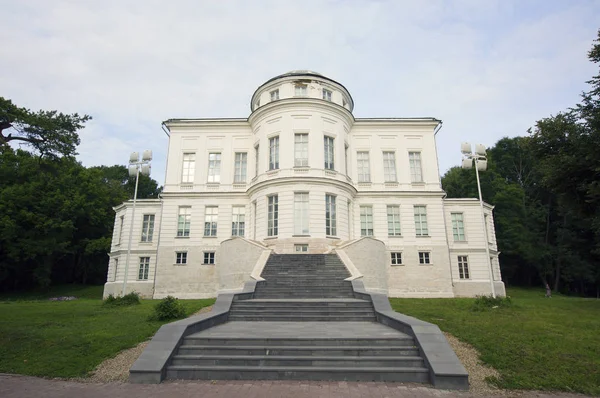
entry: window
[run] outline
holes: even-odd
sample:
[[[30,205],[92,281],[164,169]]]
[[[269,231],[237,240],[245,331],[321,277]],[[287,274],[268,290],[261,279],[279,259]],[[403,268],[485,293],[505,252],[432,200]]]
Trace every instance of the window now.
[[[245,206],[234,206],[232,209],[232,236],[245,236]]]
[[[258,99],[255,104],[255,108],[261,107],[260,106],[260,99]]]
[[[466,240],[465,235],[463,218],[463,214],[461,213],[451,213],[452,228],[453,232],[453,236],[455,241],[464,241]]]
[[[183,153],[182,179],[182,183],[194,183],[195,159],[195,153]]]
[[[114,276],[113,281],[116,281],[117,279],[118,271],[118,267],[119,263],[118,258],[115,258],[114,263]]]
[[[327,89],[323,89],[322,91],[322,95],[323,99],[328,101],[332,101],[332,91],[331,91]]]
[[[294,246],[295,252],[308,252],[308,244],[295,244]]]
[[[400,210],[399,206],[395,205],[387,206],[387,210],[388,232],[388,236],[401,236],[400,219]]]
[[[391,264],[394,265],[402,265],[402,253],[400,252],[391,252]]]
[[[344,150],[344,160],[345,172],[346,176],[349,176],[348,163],[348,146],[346,143]]]
[[[295,85],[295,96],[299,96],[304,97],[302,96],[307,96],[307,86],[305,85]]]
[[[309,233],[309,193],[294,193],[294,233],[297,235],[305,235]]]
[[[361,236],[374,236],[373,229],[373,215],[371,206],[360,206],[360,212],[361,232]]]
[[[259,176],[258,175],[259,165],[259,145],[256,145],[255,148],[255,177]]]
[[[414,208],[414,214],[415,224],[416,236],[428,236],[427,215],[426,210],[426,206],[420,205],[415,205]]]
[[[468,279],[470,278],[468,264],[468,256],[458,256],[458,260],[459,276],[460,279]]]
[[[422,176],[421,160],[421,156],[420,152],[409,152],[410,171],[411,175],[411,182],[416,183],[423,181]]]
[[[268,236],[276,236],[278,233],[278,195],[268,196],[268,228],[267,232]]]
[[[343,107],[347,107],[347,100],[344,98],[342,99]]]
[[[124,215],[120,216],[120,223],[118,239],[117,244],[120,245],[122,237],[124,224]]]
[[[190,207],[179,207],[178,222],[177,237],[188,237],[190,233],[191,209]]]
[[[206,206],[205,209],[205,215],[204,236],[206,237],[213,236],[217,236],[218,210],[218,206]]]
[[[154,222],[155,216],[146,214],[147,215],[143,215],[143,221],[142,230],[141,241],[144,242],[152,242],[153,234]]]
[[[139,260],[140,260],[139,267],[138,280],[148,280],[150,257],[140,257]]]
[[[430,252],[419,252],[419,263],[422,264],[430,264]]]
[[[383,152],[384,168],[384,174],[385,182],[397,182],[396,171],[395,152]]]
[[[325,135],[324,140],[324,158],[325,160],[324,165],[325,169],[332,170],[334,170],[334,138]]]
[[[369,152],[357,152],[357,162],[358,178],[358,182],[370,182],[370,169]]]
[[[204,259],[203,264],[215,264],[215,252],[204,252],[203,255]]]
[[[181,265],[183,264],[187,264],[187,252],[176,252],[176,264]]]
[[[279,89],[275,89],[270,92],[270,100],[272,101],[279,100]]]
[[[488,214],[484,214],[484,228],[486,236],[488,243],[493,243],[491,237],[492,239],[489,227]]]
[[[295,134],[294,157],[294,165],[297,167],[308,167],[308,134]]]
[[[246,183],[247,158],[247,153],[242,152],[235,153],[234,176],[234,183]]]
[[[278,169],[279,167],[279,136],[277,136],[269,139],[269,169],[271,170]]]
[[[209,153],[209,159],[208,182],[211,183],[220,183],[220,173],[221,153]]]
[[[325,197],[326,201],[326,236],[336,236],[337,232],[336,227],[336,196],[328,194],[327,193]]]

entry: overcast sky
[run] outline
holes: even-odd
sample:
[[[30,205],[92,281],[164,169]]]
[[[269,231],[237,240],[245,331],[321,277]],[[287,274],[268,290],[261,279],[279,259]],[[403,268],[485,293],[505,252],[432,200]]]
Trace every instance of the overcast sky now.
[[[445,123],[437,138],[441,173],[460,162],[459,142],[469,141],[490,146],[503,136],[523,135],[536,121],[574,105],[596,69],[586,58],[600,26],[600,1],[584,0],[359,1],[355,0],[321,1],[253,1],[143,0],[134,1],[0,0],[0,95],[24,107],[93,115],[93,119],[81,133],[80,159],[84,165],[125,164],[131,151],[154,150],[153,177],[163,184],[168,138],[161,129],[161,121],[172,118],[248,117],[251,93],[263,82],[276,75],[295,69],[312,69],[344,84],[355,99],[355,117],[437,117]]]

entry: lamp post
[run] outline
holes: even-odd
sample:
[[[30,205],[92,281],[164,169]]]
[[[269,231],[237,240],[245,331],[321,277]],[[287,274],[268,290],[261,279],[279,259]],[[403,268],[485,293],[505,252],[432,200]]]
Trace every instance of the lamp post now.
[[[122,291],[122,296],[126,295],[126,288],[127,284],[129,263],[132,243],[135,214],[139,177],[140,173],[149,177],[151,169],[150,161],[152,160],[152,150],[145,150],[140,161],[138,152],[131,152],[128,169],[130,178],[135,176],[136,180],[133,201],[133,206],[132,210],[129,234],[128,247],[126,257],[124,281]]]
[[[472,147],[470,143],[461,143],[461,151],[463,155],[462,164],[462,169],[471,169],[475,161],[475,168],[481,214],[485,242],[486,258],[490,280],[491,291],[492,297],[496,297],[491,260],[489,250],[489,243],[487,231],[487,224],[485,218],[479,175],[479,171],[485,171],[487,168],[487,159],[485,146],[481,144],[477,144],[475,147],[475,152],[472,152]]]

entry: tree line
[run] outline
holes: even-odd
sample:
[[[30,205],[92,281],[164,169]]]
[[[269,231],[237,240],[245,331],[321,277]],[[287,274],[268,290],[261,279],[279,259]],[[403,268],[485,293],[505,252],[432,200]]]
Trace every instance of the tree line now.
[[[550,285],[554,291],[600,297],[600,72],[588,81],[590,89],[582,94],[580,103],[556,115],[540,119],[525,137],[501,138],[489,151],[488,171],[480,174],[483,200],[495,205],[494,216],[503,278],[508,285]],[[478,197],[474,171],[453,167],[442,178],[442,185],[449,197]],[[587,58],[600,67],[600,30]]]

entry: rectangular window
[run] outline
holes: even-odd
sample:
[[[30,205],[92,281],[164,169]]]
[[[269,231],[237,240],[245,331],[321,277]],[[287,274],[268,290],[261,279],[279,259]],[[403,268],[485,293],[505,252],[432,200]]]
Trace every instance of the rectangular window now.
[[[422,264],[430,264],[430,252],[419,252],[419,263]]]
[[[360,206],[360,212],[361,232],[361,236],[374,236],[373,225],[373,217],[372,206]]]
[[[325,135],[324,140],[324,168],[330,170],[334,170],[334,138]]]
[[[208,237],[211,236],[217,236],[218,211],[218,206],[206,206],[205,209],[205,217],[204,236]]]
[[[215,252],[204,252],[203,255],[204,259],[202,260],[204,261],[203,264],[215,264]]]
[[[177,236],[180,237],[187,237],[190,235],[191,207],[179,207],[178,221]]]
[[[387,210],[388,232],[388,236],[401,236],[400,219],[400,207],[396,205],[387,206]]]
[[[463,213],[451,213],[452,228],[453,232],[454,241],[466,241],[464,228]]]
[[[421,152],[409,152],[410,171],[411,175],[411,182],[416,183],[423,181],[422,175],[421,158]]]
[[[279,136],[277,136],[269,139],[269,169],[271,170],[278,169],[279,167]]]
[[[245,236],[245,206],[233,206],[232,211],[232,236]]]
[[[115,258],[114,263],[114,276],[113,281],[116,281],[117,279],[118,271],[118,267],[119,263],[118,258]]]
[[[268,196],[268,228],[267,233],[268,231],[268,236],[278,236],[278,195]]]
[[[255,148],[255,177],[259,176],[258,175],[259,165],[259,145],[256,145]]]
[[[153,234],[154,222],[155,216],[153,215],[143,215],[143,221],[142,230],[141,241],[144,242],[152,242]]]
[[[294,160],[295,158],[294,165],[297,167],[308,167],[308,134],[295,134],[294,153]]]
[[[139,259],[140,261],[139,265],[138,280],[148,280],[149,271],[150,257],[141,257]]]
[[[307,86],[305,85],[295,85],[295,96],[297,96],[302,97],[307,96]]]
[[[309,234],[309,193],[294,193],[294,233],[297,235],[304,235]]]
[[[427,219],[426,206],[420,205],[414,205],[414,216],[415,224],[416,236],[428,236],[428,230]]]
[[[195,159],[195,153],[183,153],[182,179],[182,183],[194,183]]]
[[[391,264],[394,265],[402,265],[402,253],[400,252],[391,252]]]
[[[208,182],[211,183],[220,183],[220,173],[221,157],[221,153],[209,153],[209,159]]]
[[[337,236],[337,230],[336,221],[337,217],[336,212],[336,196],[328,194],[327,193],[325,197],[326,201],[326,236]]]
[[[396,171],[395,152],[383,152],[384,168],[384,176],[385,182],[396,182],[397,180]]]
[[[331,91],[327,89],[323,89],[322,91],[322,95],[323,99],[328,101],[332,101],[332,91]]]
[[[272,101],[279,100],[279,89],[275,89],[277,90],[272,90],[270,93],[270,100]]]
[[[358,182],[370,182],[370,167],[369,152],[357,152],[357,162],[358,178]]]
[[[187,264],[187,252],[176,252],[176,264],[180,265],[183,264]]]
[[[295,252],[308,252],[308,244],[295,244],[294,246]]]
[[[234,177],[234,183],[246,183],[247,158],[247,153],[243,152],[235,152]]]
[[[120,223],[118,239],[117,244],[119,244],[120,245],[122,237],[124,224],[124,216],[120,216]]]
[[[470,279],[468,263],[468,256],[458,256],[458,261],[459,275],[460,279]]]

